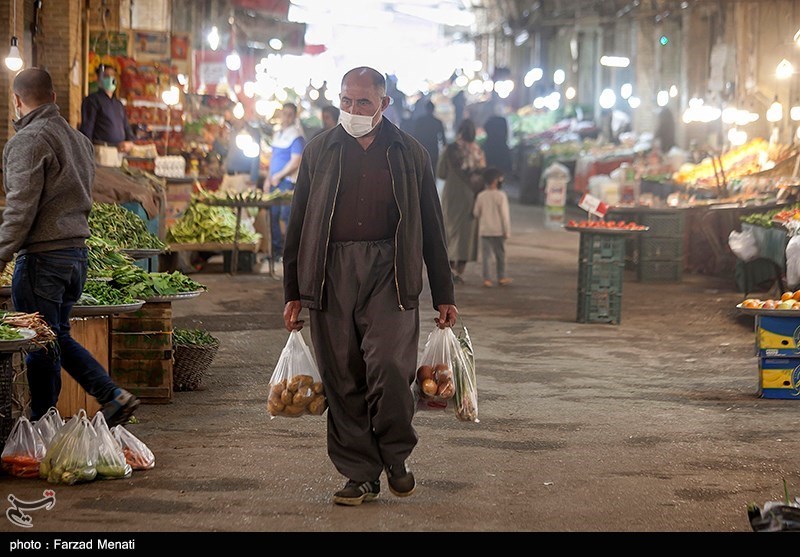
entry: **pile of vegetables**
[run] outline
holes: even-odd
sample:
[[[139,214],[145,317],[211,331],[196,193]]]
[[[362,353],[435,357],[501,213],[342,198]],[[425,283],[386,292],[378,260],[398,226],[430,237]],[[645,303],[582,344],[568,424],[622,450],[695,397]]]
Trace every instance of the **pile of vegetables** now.
[[[156,236],[147,231],[145,223],[142,219],[132,212],[117,204],[103,203],[94,203],[88,219],[91,232],[93,236],[100,238],[115,247],[123,249],[165,249],[166,245]]]
[[[4,324],[0,324],[0,341],[6,341],[19,340],[23,338],[23,336],[20,332],[18,328],[14,327]]]
[[[88,278],[106,278],[110,277],[115,269],[135,267],[133,264],[133,259],[128,256],[118,252],[118,248],[99,237],[95,236],[91,236],[86,242],[88,249]]]
[[[8,262],[0,275],[0,286],[10,286],[12,282],[13,275],[15,267],[16,255],[10,262]]]
[[[453,379],[453,372],[446,363],[439,363],[434,366],[426,365],[420,366],[417,371],[417,380],[423,397],[437,397],[444,400],[452,398],[455,393],[455,389]]]
[[[40,346],[44,347],[55,340],[55,335],[53,331],[47,323],[38,312],[34,313],[12,312],[0,312],[0,326],[9,326],[15,328],[25,328],[34,330],[37,335],[31,341]]]
[[[40,477],[51,483],[63,483],[69,485],[94,480],[97,475],[96,465],[99,451],[96,433],[84,410],[80,410],[69,422],[60,429],[53,440],[40,466]]]
[[[92,425],[97,436],[98,452],[98,457],[96,467],[98,477],[105,479],[116,479],[129,477],[133,468],[127,462],[121,446],[112,435],[102,412],[97,412],[92,420]]]
[[[107,281],[86,281],[82,295],[76,305],[108,306],[123,305],[135,303],[136,299],[131,296],[127,291],[118,289]]]
[[[125,457],[126,462],[134,470],[145,470],[152,469],[155,465],[155,457],[151,450],[140,440],[133,434],[122,426],[118,425],[110,429],[114,438],[121,448]]]
[[[172,243],[190,244],[197,243],[230,243],[234,241],[236,226],[236,217],[233,210],[228,207],[212,206],[202,203],[195,195],[183,216],[167,231],[167,242]],[[240,224],[239,241],[243,243],[257,243],[260,239],[260,235],[253,230],[252,224],[243,222]]]
[[[173,330],[173,344],[178,345],[209,346],[217,345],[220,342],[207,331],[200,329],[181,329],[177,328]]]
[[[474,349],[467,329],[463,328],[462,332],[457,336],[463,358],[453,358],[454,367],[455,387],[456,417],[462,421],[478,422],[477,387],[475,368]]]
[[[226,192],[212,192],[204,191],[196,195],[199,200],[204,200],[221,202],[240,203],[263,202],[265,203],[278,200],[291,200],[294,192],[292,190],[286,191],[276,190],[266,193],[260,190],[251,189],[245,191],[236,193],[228,191]]]
[[[113,271],[112,279],[115,286],[134,299],[145,300],[159,296],[165,296],[191,292],[203,291],[208,290],[206,286],[199,283],[178,271],[170,273],[162,272],[150,273],[136,266],[119,267]]]
[[[304,414],[322,415],[327,408],[327,402],[325,397],[323,384],[319,381],[315,382],[312,375],[295,375],[290,378],[281,380],[270,385],[270,392],[267,405],[268,412],[272,416],[298,417]]]
[[[45,444],[39,432],[28,419],[23,416],[18,419],[10,433],[2,451],[1,464],[3,470],[13,476],[25,478],[39,478],[39,466],[45,455]]]
[[[775,209],[765,213],[758,213],[747,215],[741,217],[741,222],[765,228],[771,228],[777,223],[781,223],[793,220],[800,220],[800,205],[795,205],[791,207]]]

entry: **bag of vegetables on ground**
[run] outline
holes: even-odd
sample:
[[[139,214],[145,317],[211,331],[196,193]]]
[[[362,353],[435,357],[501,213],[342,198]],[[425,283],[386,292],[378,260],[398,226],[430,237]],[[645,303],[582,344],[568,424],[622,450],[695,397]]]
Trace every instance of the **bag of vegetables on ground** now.
[[[110,431],[122,450],[126,461],[133,470],[145,470],[152,469],[155,465],[155,459],[154,455],[144,442],[139,439],[132,433],[121,425],[113,427]]]
[[[97,474],[99,479],[117,479],[130,477],[132,470],[131,466],[127,463],[126,458],[121,446],[111,433],[106,421],[102,412],[97,412],[93,418],[92,423],[98,438],[98,458],[96,466]]]
[[[41,436],[46,449],[49,448],[50,445],[55,436],[64,424],[64,422],[57,408],[52,406],[48,411],[48,412],[33,424]]]
[[[96,465],[98,457],[98,438],[91,423],[87,418],[85,410],[81,409],[61,428],[53,440],[40,466],[40,476],[51,483],[62,483],[67,485],[94,480],[97,474]]]
[[[46,455],[46,449],[40,434],[25,416],[18,418],[7,439],[0,458],[3,470],[13,476],[24,478],[38,478],[40,464]]]
[[[310,350],[299,331],[292,331],[273,372],[270,380],[267,407],[271,419],[278,416],[297,417],[305,414],[322,415],[327,408],[327,402],[324,395],[324,390],[318,369]]]
[[[419,409],[443,409],[453,406],[458,420],[477,422],[477,392],[474,371],[474,360],[471,356],[472,346],[468,334],[464,331],[464,343],[456,336],[451,327],[441,329],[437,326],[429,335],[419,357],[416,378],[412,386]],[[469,356],[464,349],[469,345]]]

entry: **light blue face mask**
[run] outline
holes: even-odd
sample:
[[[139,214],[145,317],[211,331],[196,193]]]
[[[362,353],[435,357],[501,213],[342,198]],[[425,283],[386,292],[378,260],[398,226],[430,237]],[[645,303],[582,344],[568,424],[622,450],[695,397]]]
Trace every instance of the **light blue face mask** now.
[[[116,89],[116,81],[115,77],[111,76],[106,76],[102,78],[102,85],[104,90],[112,94]]]

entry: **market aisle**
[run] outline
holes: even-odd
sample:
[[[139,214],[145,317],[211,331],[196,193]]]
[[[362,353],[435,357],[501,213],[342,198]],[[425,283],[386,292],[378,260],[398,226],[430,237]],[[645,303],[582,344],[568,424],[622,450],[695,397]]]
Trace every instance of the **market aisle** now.
[[[329,500],[342,481],[325,455],[325,420],[312,417],[269,419],[265,407],[268,379],[287,336],[282,326],[282,290],[280,282],[263,274],[229,276],[211,273],[192,276],[210,287],[207,295],[175,304],[175,326],[207,328],[223,342],[203,391],[176,394],[172,405],[142,407],[137,414],[142,423],[130,427],[156,452],[157,468],[129,479],[74,487],[56,486],[58,507],[35,516],[35,530],[428,531],[517,531],[748,530],[745,504],[780,498],[784,476],[793,495],[800,492],[800,476],[796,463],[800,443],[793,434],[800,421],[795,402],[756,399],[756,360],[752,355],[752,318],[736,318],[733,308],[740,298],[727,282],[689,274],[683,284],[640,284],[626,276],[621,326],[575,324],[578,234],[543,228],[543,208],[512,204],[513,237],[508,244],[508,265],[515,282],[509,288],[482,289],[478,264],[468,265],[465,284],[457,288],[457,304],[475,342],[478,367],[480,424],[459,423],[451,413],[420,413],[415,420],[421,440],[410,461],[419,481],[418,493],[408,499],[393,498],[383,480],[380,500],[357,508],[336,507]],[[43,482],[1,478],[3,491],[22,498],[42,493]],[[423,341],[435,315],[428,302],[423,308]]]

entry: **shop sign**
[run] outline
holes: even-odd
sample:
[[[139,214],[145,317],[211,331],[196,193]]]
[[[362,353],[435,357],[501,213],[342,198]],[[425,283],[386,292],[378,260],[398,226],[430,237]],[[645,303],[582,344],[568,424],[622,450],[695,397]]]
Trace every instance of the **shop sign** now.
[[[604,217],[608,209],[608,205],[597,198],[589,194],[584,194],[578,203],[579,207],[585,210],[591,214],[601,218]]]

